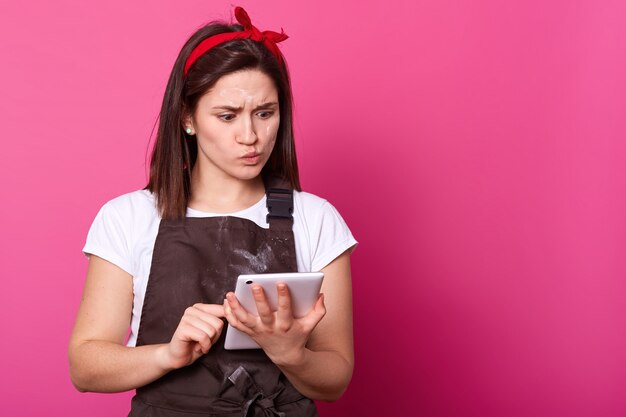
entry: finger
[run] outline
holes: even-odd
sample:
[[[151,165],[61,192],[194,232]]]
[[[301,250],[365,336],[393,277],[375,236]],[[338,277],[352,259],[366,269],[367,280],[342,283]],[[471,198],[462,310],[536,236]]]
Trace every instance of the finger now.
[[[193,305],[190,309],[186,310],[186,314],[196,317],[208,323],[217,329],[221,329],[223,326],[223,321],[220,317],[224,317],[224,308],[221,304],[219,310],[220,316],[208,313],[207,313],[205,309],[199,308],[198,305]],[[212,310],[215,311],[215,309]]]
[[[238,320],[240,323],[249,328],[252,329],[256,326],[257,321],[255,317],[247,312],[239,302],[237,298],[234,293],[230,292],[226,295],[227,299],[227,302],[233,314]]]
[[[324,293],[320,293],[319,297],[314,307],[313,311],[318,315],[320,320],[325,316],[326,312]]]
[[[181,324],[185,326],[197,329],[205,333],[209,338],[209,347],[217,341],[221,334],[223,328],[223,324],[222,320],[212,316],[208,316],[211,321],[207,321],[202,318],[197,316],[197,310],[190,306],[181,320]],[[203,352],[207,353],[207,348],[203,344]]]
[[[254,334],[254,331],[248,327],[243,325],[237,318],[233,313],[232,310],[228,304],[228,300],[224,298],[224,303],[225,317],[231,326],[238,330],[250,335]]]
[[[324,295],[321,293],[313,308],[306,316],[304,316],[301,320],[302,325],[307,329],[311,331],[322,319],[326,315],[326,310],[324,302]]]
[[[211,345],[215,343],[221,334],[224,324],[221,319],[200,309],[196,304],[186,309],[182,318],[181,319],[181,325],[186,326],[182,328],[188,329],[190,327],[197,329],[207,334],[209,341],[208,347],[203,341],[202,350],[206,354]],[[218,305],[222,311],[223,311],[223,306]]]
[[[212,325],[196,317],[191,316],[186,319],[187,324],[195,328],[200,330],[208,335],[210,340],[211,345],[215,343],[219,337],[221,333],[221,325],[219,330]]]
[[[290,293],[287,285],[283,283],[279,283],[277,286],[278,299],[277,314],[277,319],[280,323],[281,327],[286,326],[288,327],[282,329],[287,330],[291,327],[294,318],[292,308],[292,303]]]
[[[209,304],[197,303],[192,306],[208,314],[218,317],[224,317],[224,310],[223,305],[217,304]]]
[[[253,295],[257,309],[258,314],[261,322],[267,326],[273,325],[274,321],[274,315],[269,304],[269,302],[262,287],[258,285],[252,285],[252,291]]]
[[[178,339],[189,344],[194,342],[199,344],[201,352],[206,353],[208,352],[212,345],[211,339],[209,335],[201,329],[196,327],[189,323],[183,323],[178,329],[175,335]],[[199,353],[197,347],[193,350]]]

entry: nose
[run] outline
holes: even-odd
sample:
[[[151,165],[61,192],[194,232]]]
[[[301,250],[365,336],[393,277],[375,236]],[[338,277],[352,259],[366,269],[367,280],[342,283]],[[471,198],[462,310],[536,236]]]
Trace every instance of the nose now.
[[[254,125],[251,117],[241,117],[240,120],[242,124],[240,131],[237,137],[237,142],[243,144],[249,145],[254,143],[257,141],[257,137]]]

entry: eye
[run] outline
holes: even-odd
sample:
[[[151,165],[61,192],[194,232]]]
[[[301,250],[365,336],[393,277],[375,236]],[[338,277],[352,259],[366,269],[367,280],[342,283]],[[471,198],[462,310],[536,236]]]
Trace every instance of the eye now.
[[[262,111],[257,113],[257,115],[263,119],[266,119],[271,117],[274,113],[273,111]]]
[[[233,120],[235,116],[234,114],[223,114],[218,116],[218,118],[222,120],[227,122]]]

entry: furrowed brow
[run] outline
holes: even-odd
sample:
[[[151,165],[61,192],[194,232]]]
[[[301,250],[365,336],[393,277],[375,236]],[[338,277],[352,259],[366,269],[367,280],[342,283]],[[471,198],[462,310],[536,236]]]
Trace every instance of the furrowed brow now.
[[[264,109],[270,109],[278,107],[278,103],[276,102],[267,102],[269,103],[264,103],[257,106],[255,110]]]
[[[241,111],[242,107],[237,107],[225,105],[218,105],[220,106],[216,106],[212,107],[212,109],[217,110],[225,110],[235,112]],[[269,109],[273,109],[278,107],[278,103],[276,102],[269,102],[267,103],[263,103],[258,106],[253,110]]]
[[[212,109],[221,110],[227,110],[235,112],[241,110],[241,107],[236,107],[225,105],[219,105],[221,106],[216,106],[212,107]]]

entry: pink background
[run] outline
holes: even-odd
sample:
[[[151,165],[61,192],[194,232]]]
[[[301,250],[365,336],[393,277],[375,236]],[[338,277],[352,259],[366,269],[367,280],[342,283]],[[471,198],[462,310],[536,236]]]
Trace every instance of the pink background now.
[[[339,209],[361,244],[353,257],[356,365],[352,386],[338,403],[319,405],[322,416],[379,415],[460,416],[626,416],[626,112],[626,7],[624,1],[469,1],[283,1],[241,2],[261,29],[284,28],[291,38],[281,45],[291,68],[296,102],[296,129],[304,188],[329,199]],[[98,208],[111,197],[143,187],[146,181],[145,155],[168,75],[180,46],[196,27],[213,18],[231,18],[230,1],[40,1],[4,1],[0,6],[0,119],[2,128],[0,309],[1,415],[123,416],[127,414],[130,394],[79,394],[70,384],[66,355],[67,343],[81,294],[87,263],[80,250]]]

